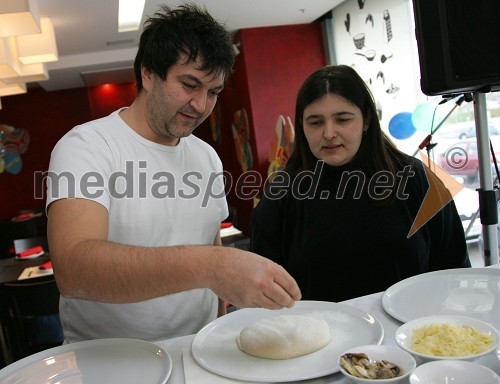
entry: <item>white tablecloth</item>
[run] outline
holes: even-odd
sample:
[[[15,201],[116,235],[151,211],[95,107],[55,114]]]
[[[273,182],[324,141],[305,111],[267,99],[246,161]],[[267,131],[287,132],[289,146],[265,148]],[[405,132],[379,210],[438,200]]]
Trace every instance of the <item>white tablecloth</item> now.
[[[394,338],[395,331],[402,323],[394,319],[386,313],[382,307],[381,300],[383,293],[378,293],[369,295],[342,302],[345,304],[351,305],[360,309],[368,312],[377,318],[382,324],[384,328],[384,337],[383,344],[388,345],[396,345]],[[169,353],[173,362],[173,369],[168,384],[204,384],[201,377],[197,383],[185,382],[184,369],[182,355],[183,350],[190,348],[194,335],[190,335],[173,339],[158,342],[157,344]],[[351,383],[340,373],[336,373],[325,377],[301,382],[302,383],[314,384],[339,383],[346,384]],[[487,366],[500,375],[500,362],[493,353],[478,360],[477,362]],[[206,375],[213,376],[211,373],[207,372]]]

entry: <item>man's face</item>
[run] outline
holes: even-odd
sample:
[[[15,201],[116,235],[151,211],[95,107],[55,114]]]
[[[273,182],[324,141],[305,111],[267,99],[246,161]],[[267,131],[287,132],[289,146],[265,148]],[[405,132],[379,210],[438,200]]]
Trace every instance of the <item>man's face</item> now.
[[[181,56],[178,62],[169,68],[165,82],[151,73],[143,72],[143,85],[146,92],[146,119],[152,131],[158,136],[159,142],[169,145],[176,145],[181,137],[189,136],[197,126],[203,122],[211,113],[224,84],[224,77],[222,73],[216,75],[198,69],[200,65],[200,60],[188,63],[185,56]]]

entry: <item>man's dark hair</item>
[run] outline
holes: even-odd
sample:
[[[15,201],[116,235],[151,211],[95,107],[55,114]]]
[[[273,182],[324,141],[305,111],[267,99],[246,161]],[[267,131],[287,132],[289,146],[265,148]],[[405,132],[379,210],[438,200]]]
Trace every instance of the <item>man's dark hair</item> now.
[[[181,5],[175,9],[162,5],[160,10],[146,20],[144,30],[140,38],[139,48],[134,63],[134,68],[138,91],[142,90],[141,65],[165,81],[169,67],[177,63],[182,53],[188,56],[188,63],[201,59],[202,65],[199,70],[207,70],[215,75],[223,72],[226,81],[231,73],[235,57],[232,45],[231,33],[225,26],[214,19],[206,10],[189,3]]]

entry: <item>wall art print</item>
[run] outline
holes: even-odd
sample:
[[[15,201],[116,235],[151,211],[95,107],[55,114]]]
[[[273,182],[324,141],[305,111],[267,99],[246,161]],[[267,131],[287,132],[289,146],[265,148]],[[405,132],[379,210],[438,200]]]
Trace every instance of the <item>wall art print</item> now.
[[[268,156],[269,167],[268,168],[268,175],[284,169],[289,158],[293,150],[293,143],[295,134],[293,125],[289,116],[285,117],[281,114],[277,120]]]
[[[235,145],[237,159],[241,166],[243,172],[253,168],[253,159],[251,147],[249,142],[250,136],[250,130],[247,113],[245,109],[241,108],[234,113],[233,116],[232,132]]]
[[[21,171],[23,163],[22,162],[21,155],[25,153],[28,147],[30,140],[29,132],[23,128],[15,128],[12,126],[4,124],[0,124],[0,173],[7,172],[16,175]]]
[[[220,145],[222,141],[221,130],[221,109],[219,101],[218,100],[212,112],[209,116],[208,119],[211,131],[211,135],[213,140],[216,144]]]
[[[389,123],[392,118],[403,111],[412,111],[419,102],[419,81],[418,54],[414,32],[414,25],[412,11],[412,5],[410,0],[347,0],[332,10],[334,46],[336,64],[343,64],[352,66],[369,86],[374,96],[381,124],[384,130],[389,133]],[[412,129],[396,138],[405,141],[400,149],[409,153],[413,151],[415,143],[410,143],[407,139],[414,130]]]

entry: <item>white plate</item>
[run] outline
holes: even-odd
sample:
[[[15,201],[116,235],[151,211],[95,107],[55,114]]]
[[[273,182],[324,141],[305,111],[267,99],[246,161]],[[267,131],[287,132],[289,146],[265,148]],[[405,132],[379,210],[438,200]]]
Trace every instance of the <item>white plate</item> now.
[[[382,342],[384,334],[383,327],[379,321],[368,313],[348,305],[329,302],[309,301],[299,301],[293,308],[274,311],[262,309],[241,309],[219,318],[210,323],[197,333],[191,347],[193,359],[202,367],[214,373],[227,377],[239,380],[259,382],[279,382],[304,380],[323,376],[339,371],[338,361],[341,354],[348,349],[359,345],[378,344]],[[330,326],[332,340],[327,346],[320,350],[304,356],[286,360],[272,360],[250,356],[239,349],[237,345],[236,339],[241,330],[247,325],[261,319],[276,316],[283,314],[300,314],[320,317],[327,321]]]
[[[382,306],[389,315],[402,322],[407,322],[422,317],[434,315],[456,315],[472,317],[490,323],[500,330],[500,268],[464,268],[431,272],[414,276],[396,283],[385,291],[382,297]]]
[[[40,252],[27,256],[22,257],[18,255],[15,256],[16,259],[21,260],[25,260],[34,259],[39,257],[43,255],[44,255],[45,252],[44,251],[40,251]]]
[[[98,383],[115,384],[163,384],[167,382],[172,370],[172,362],[168,353],[161,348],[151,343],[141,340],[116,338],[117,339],[98,339],[63,345],[40,352],[13,363],[0,370],[0,383],[5,384],[22,384],[45,383],[74,384],[94,384]]]
[[[494,371],[484,366],[472,362],[443,360],[422,364],[414,370],[410,376],[410,384],[417,384],[449,383],[460,384],[469,384],[473,383],[490,384],[500,384],[500,378]]]

